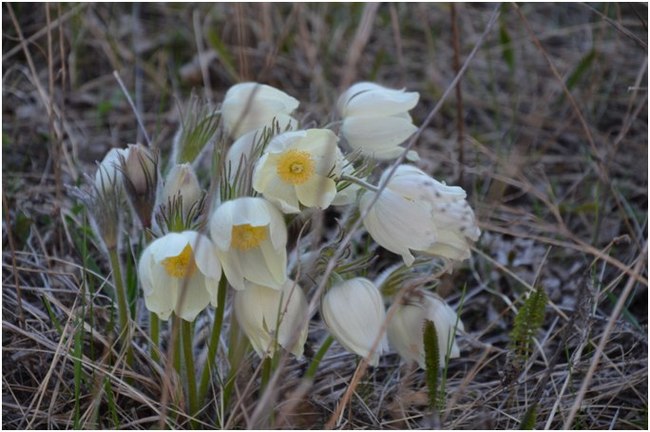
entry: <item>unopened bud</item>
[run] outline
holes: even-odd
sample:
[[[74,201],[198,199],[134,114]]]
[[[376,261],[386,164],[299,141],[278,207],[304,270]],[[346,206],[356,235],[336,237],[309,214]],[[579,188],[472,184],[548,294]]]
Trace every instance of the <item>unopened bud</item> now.
[[[157,156],[141,144],[137,144],[128,146],[128,154],[126,158],[122,160],[122,169],[124,177],[124,185],[129,199],[143,226],[148,229],[151,225],[151,216],[155,203],[157,182],[158,178],[157,169]]]
[[[202,194],[198,179],[192,167],[189,163],[175,165],[166,177],[165,183],[162,194],[162,203],[166,205],[169,203],[182,200],[182,206],[183,214],[187,215],[189,211],[201,198]]]

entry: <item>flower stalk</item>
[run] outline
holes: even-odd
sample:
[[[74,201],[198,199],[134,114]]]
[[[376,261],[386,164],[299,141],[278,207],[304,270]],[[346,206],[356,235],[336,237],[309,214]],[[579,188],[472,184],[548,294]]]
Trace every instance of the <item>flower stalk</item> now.
[[[108,251],[115,289],[118,306],[118,310],[120,326],[120,338],[126,348],[126,361],[129,366],[133,366],[133,353],[131,347],[129,321],[129,311],[126,298],[126,292],[123,280],[121,265],[116,248],[110,248]]]

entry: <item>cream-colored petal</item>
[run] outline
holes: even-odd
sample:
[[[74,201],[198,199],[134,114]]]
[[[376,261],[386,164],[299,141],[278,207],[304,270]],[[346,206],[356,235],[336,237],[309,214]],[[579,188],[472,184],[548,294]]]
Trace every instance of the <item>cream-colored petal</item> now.
[[[388,189],[383,189],[382,194],[368,214],[363,222],[366,229],[373,238],[379,245],[392,252],[401,254],[407,266],[411,265],[414,259],[409,249],[418,250],[424,250],[434,243],[436,238],[436,231],[430,216],[430,209],[426,202],[407,200]],[[373,198],[374,193],[367,193],[362,196],[360,203],[360,208],[363,212],[370,204]]]
[[[215,279],[220,279],[222,271],[220,262],[215,252],[215,248],[212,242],[208,237],[198,233],[197,239],[191,244],[193,248],[195,261],[198,268],[203,275]]]
[[[276,176],[272,176],[266,184],[263,190],[255,189],[264,194],[264,198],[275,204],[285,213],[300,213],[300,204],[296,192],[296,188],[292,185],[284,182]]]
[[[223,272],[231,286],[236,290],[240,290],[244,289],[244,276],[241,263],[239,257],[238,251],[235,250],[231,251],[222,251],[217,248],[216,253],[222,265]]]
[[[393,149],[408,139],[411,135],[417,131],[417,127],[405,119],[394,117],[374,117],[370,118],[354,117],[349,117],[344,120],[341,128],[341,132],[345,137],[348,143],[353,150],[361,151],[365,155],[373,156],[373,154],[381,155],[389,150]]]
[[[193,321],[199,313],[207,307],[210,302],[210,295],[206,289],[204,276],[197,273],[187,280],[179,279],[179,293],[177,302],[175,306],[175,314],[186,321]]]
[[[243,277],[247,280],[262,285],[278,289],[286,281],[286,252],[278,254],[274,252],[269,256],[270,262],[267,262],[267,257],[262,247],[244,251],[237,251],[241,265]],[[278,268],[280,263],[284,264],[285,269]],[[269,251],[265,247],[264,250]]]
[[[252,226],[265,226],[269,224],[272,217],[269,213],[271,204],[262,198],[252,197],[242,197],[222,203],[214,212],[210,220],[210,231],[212,239],[218,249],[225,250],[229,249],[231,240],[232,229],[233,225],[237,225],[248,224]]]
[[[189,243],[192,248],[196,233],[190,235],[190,232],[179,233],[171,232],[153,241],[148,247],[150,250],[152,255],[157,263],[159,263],[166,258],[171,257],[178,256]]]
[[[337,108],[340,114],[344,117],[348,115],[347,107],[352,99],[360,94],[370,91],[382,90],[384,87],[372,82],[360,82],[356,83],[346,90],[339,98],[337,102]]]
[[[304,183],[295,186],[295,191],[300,202],[307,207],[316,207],[322,209],[328,208],[330,204],[336,195],[336,184],[332,179],[316,174],[314,174],[311,178]]]
[[[401,90],[384,89],[362,92],[357,94],[347,103],[346,116],[372,117],[379,116],[390,116],[406,112],[412,109],[417,105],[420,95],[416,92],[405,92]]]
[[[269,143],[265,151],[272,154],[280,154],[293,147],[296,142],[301,140],[307,136],[307,131],[300,130],[298,131],[290,131],[281,133],[272,138]]]
[[[153,291],[148,295],[144,296],[146,306],[148,310],[157,314],[161,320],[167,320],[176,306],[179,291],[178,284],[178,279],[170,278],[162,266],[155,264],[151,267],[150,273],[152,277],[152,281]]]
[[[273,279],[274,283],[272,284],[264,284],[268,286],[283,284],[287,279],[287,263],[286,248],[275,249],[270,241],[264,241],[260,246],[261,252],[269,272]]]

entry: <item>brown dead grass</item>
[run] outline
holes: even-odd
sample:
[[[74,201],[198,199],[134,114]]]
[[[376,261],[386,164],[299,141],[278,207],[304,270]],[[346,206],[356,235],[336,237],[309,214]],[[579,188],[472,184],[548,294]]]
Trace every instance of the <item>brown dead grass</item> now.
[[[526,412],[536,404],[536,428],[647,429],[648,340],[647,333],[647,5],[504,4],[498,23],[480,46],[460,84],[416,142],[422,167],[436,177],[465,188],[484,231],[471,260],[440,280],[437,289],[453,305],[460,304],[467,334],[460,338],[462,357],[449,363],[445,405],[439,414],[428,412],[423,372],[403,366],[393,353],[363,376],[336,423],[336,428],[409,429],[439,427],[453,429],[517,429]],[[106,261],[89,239],[86,253],[79,241],[87,224],[78,203],[69,192],[111,147],[143,140],[134,116],[113,75],[115,69],[131,91],[148,133],[165,152],[179,123],[177,101],[186,101],[193,87],[219,102],[229,86],[240,80],[255,80],[279,87],[300,100],[304,123],[323,125],[333,120],[337,93],[348,83],[366,79],[421,92],[421,101],[413,115],[419,125],[455,77],[454,57],[462,64],[484,30],[494,5],[455,4],[458,38],[453,38],[451,10],[444,4],[309,4],[135,5],[117,4],[3,4],[3,428],[73,428],[74,393],[72,348],[78,325],[87,328],[82,367],[89,379],[81,387],[80,410],[83,428],[148,428],[157,426],[164,411],[170,428],[188,427],[184,417],[160,402],[165,374],[145,353],[146,331],[137,327],[136,368],[127,370],[111,337],[103,332],[111,317]],[[201,417],[202,427],[322,428],[334,413],[356,369],[356,358],[334,343],[311,384],[301,381],[309,362],[289,360],[273,396],[274,420],[255,412],[260,396],[257,358],[249,354],[240,366],[234,406],[224,412],[215,397]],[[541,285],[551,299],[531,359],[520,365],[508,354],[509,330],[526,294]],[[327,332],[316,319],[311,324],[306,358],[316,351]],[[393,255],[377,250],[378,258],[368,270],[371,277],[397,260]],[[119,425],[112,424],[104,379],[110,383]],[[462,118],[458,119],[456,99],[462,97]]]

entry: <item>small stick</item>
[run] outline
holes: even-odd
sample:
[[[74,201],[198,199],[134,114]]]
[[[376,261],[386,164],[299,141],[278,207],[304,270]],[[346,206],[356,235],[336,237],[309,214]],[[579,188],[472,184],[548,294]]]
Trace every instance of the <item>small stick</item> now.
[[[121,88],[127,99],[136,117],[137,122],[143,133],[146,141],[149,147],[153,150],[156,150],[153,146],[151,141],[140,116],[132,99],[129,94],[127,89],[120,77],[118,72],[114,69],[113,74]]]

